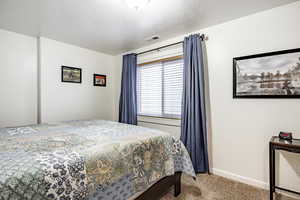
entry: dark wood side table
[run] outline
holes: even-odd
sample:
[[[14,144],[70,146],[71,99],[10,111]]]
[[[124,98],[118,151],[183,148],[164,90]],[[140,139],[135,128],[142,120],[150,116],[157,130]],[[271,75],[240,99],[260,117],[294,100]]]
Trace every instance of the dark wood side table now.
[[[300,192],[293,191],[288,189],[277,186],[276,187],[275,180],[275,150],[282,150],[295,153],[300,153],[300,140],[291,140],[293,141],[280,140],[279,137],[275,136],[273,136],[270,141],[269,144],[269,161],[270,181],[270,200],[273,200],[273,195],[276,189],[277,189],[289,192],[300,195]]]

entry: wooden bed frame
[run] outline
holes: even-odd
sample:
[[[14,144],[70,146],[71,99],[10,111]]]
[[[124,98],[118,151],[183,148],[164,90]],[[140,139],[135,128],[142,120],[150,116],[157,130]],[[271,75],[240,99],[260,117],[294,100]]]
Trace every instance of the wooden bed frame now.
[[[174,187],[174,196],[177,197],[181,192],[181,176],[182,172],[176,172],[174,175],[165,177],[161,179],[147,190],[135,199],[136,200],[153,200],[158,199],[162,197],[168,192],[173,185]]]

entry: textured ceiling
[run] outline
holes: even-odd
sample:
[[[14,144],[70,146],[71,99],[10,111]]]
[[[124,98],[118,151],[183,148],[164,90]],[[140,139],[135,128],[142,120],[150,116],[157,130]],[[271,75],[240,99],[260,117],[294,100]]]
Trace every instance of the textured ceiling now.
[[[257,12],[293,2],[296,0],[229,0],[224,1],[216,0],[153,0],[145,8],[137,11],[128,7],[124,0],[0,0],[0,28],[32,36],[42,36],[109,54],[117,54],[149,44],[145,39],[153,35],[159,35],[161,40],[188,32],[193,31],[244,16]]]

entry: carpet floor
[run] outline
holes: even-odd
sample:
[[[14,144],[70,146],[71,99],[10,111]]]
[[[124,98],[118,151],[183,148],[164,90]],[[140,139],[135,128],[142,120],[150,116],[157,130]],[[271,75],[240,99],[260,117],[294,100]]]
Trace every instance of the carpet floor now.
[[[182,192],[176,199],[173,195],[173,190],[166,194],[161,200],[269,200],[269,191],[265,190],[234,181],[219,176],[213,175],[200,175],[199,174],[195,182],[192,178],[184,175],[182,177]],[[300,199],[300,197],[296,199],[287,197],[276,193],[274,200],[295,200]]]

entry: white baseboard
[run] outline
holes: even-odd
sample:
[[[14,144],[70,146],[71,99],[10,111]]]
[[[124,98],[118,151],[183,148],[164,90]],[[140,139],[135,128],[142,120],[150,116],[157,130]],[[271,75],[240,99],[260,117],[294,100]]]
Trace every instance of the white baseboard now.
[[[247,184],[253,186],[258,187],[264,189],[268,189],[269,184],[265,182],[261,181],[251,178],[238,175],[233,173],[218,169],[214,168],[213,167],[212,172],[213,174],[227,178],[233,180]]]
[[[212,174],[213,174],[236,181],[246,184],[256,187],[264,189],[269,190],[269,184],[265,182],[257,180],[252,178],[246,177],[231,173],[231,172],[226,171],[214,168],[212,170]],[[277,191],[275,192],[280,193],[292,198],[298,199],[299,197],[300,196],[290,193],[281,191]]]

